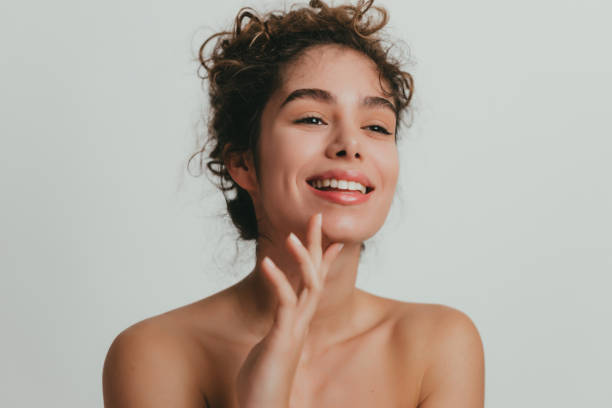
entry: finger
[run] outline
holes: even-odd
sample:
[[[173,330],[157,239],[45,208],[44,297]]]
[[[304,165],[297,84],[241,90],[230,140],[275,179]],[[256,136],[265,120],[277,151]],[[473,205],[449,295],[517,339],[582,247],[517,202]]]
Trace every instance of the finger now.
[[[314,261],[314,265],[319,265],[321,261],[322,253],[321,241],[322,239],[322,213],[317,213],[310,218],[308,226],[307,235],[307,243],[308,249],[312,256]]]
[[[299,266],[304,286],[308,288],[317,289],[320,285],[318,276],[316,274],[315,268],[312,261],[311,255],[301,242],[297,236],[292,233],[290,233],[287,239],[287,247]]]
[[[294,306],[297,302],[297,297],[291,285],[288,281],[285,275],[276,265],[271,259],[266,256],[261,263],[262,270],[264,275],[274,288],[276,294],[279,301],[280,306]]]
[[[301,332],[309,327],[311,321],[316,311],[319,300],[315,294],[311,294],[311,295],[299,298],[298,304],[298,308],[299,312],[295,320],[295,326],[298,327],[298,331]],[[306,292],[309,289],[305,289]]]
[[[297,304],[296,306],[298,310],[301,310],[302,309],[304,304],[308,301],[309,297],[310,290],[308,288],[304,288],[301,292],[298,299]]]
[[[340,253],[344,245],[343,243],[333,243],[325,250],[321,264],[321,268],[323,276],[322,275],[323,283],[331,266],[331,265]]]

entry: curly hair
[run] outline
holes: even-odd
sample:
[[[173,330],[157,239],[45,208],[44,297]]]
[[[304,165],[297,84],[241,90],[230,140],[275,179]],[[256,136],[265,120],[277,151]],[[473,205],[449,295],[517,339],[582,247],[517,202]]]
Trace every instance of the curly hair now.
[[[207,169],[216,180],[217,187],[223,192],[228,212],[242,239],[251,240],[259,237],[255,210],[250,195],[233,181],[225,165],[229,153],[251,151],[257,161],[256,146],[259,134],[262,111],[270,97],[282,84],[282,68],[299,57],[307,48],[318,45],[337,44],[357,50],[371,59],[378,68],[380,81],[386,80],[390,87],[387,96],[394,98],[398,127],[403,113],[409,105],[414,89],[412,75],[401,70],[401,63],[390,56],[390,47],[377,33],[388,23],[388,13],[384,8],[372,6],[373,0],[359,0],[357,5],[344,5],[332,7],[319,0],[310,0],[309,5],[289,11],[277,11],[259,15],[253,8],[245,7],[239,10],[232,29],[213,34],[201,45],[198,55],[200,64],[198,72],[203,81],[208,81],[209,87],[210,116],[208,123],[208,137],[202,148],[190,157],[188,166],[193,158],[200,155],[200,168],[202,168],[202,155],[208,150]],[[214,44],[210,53],[206,52],[208,44]],[[370,14],[372,10],[376,11],[378,18]]]

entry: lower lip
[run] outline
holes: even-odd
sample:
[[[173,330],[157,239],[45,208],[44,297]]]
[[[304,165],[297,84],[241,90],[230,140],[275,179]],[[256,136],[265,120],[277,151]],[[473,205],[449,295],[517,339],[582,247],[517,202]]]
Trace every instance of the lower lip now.
[[[340,204],[347,205],[361,204],[369,200],[371,192],[367,194],[363,194],[360,192],[336,191],[327,191],[319,190],[313,187],[307,183],[307,186],[318,196],[329,201]]]

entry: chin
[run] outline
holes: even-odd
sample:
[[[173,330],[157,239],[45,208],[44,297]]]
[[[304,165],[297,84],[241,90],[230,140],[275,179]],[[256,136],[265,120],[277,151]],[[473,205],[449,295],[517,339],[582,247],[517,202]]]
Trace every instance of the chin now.
[[[323,234],[332,242],[355,243],[360,243],[374,236],[378,230],[382,227],[382,224],[375,223],[375,219],[367,217],[358,219],[353,216],[345,215],[329,215],[323,219]]]

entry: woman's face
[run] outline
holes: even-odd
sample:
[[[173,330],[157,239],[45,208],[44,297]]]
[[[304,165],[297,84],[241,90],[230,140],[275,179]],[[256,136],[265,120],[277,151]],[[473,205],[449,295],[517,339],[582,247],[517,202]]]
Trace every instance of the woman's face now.
[[[320,45],[308,49],[296,60],[282,71],[282,86],[271,96],[262,113],[260,137],[258,143],[258,183],[253,196],[261,233],[267,236],[291,232],[302,233],[311,215],[323,212],[323,232],[328,241],[361,242],[374,235],[384,222],[394,195],[398,174],[398,157],[395,139],[396,118],[392,98],[384,95],[375,64],[367,57],[352,49],[335,45]]]

